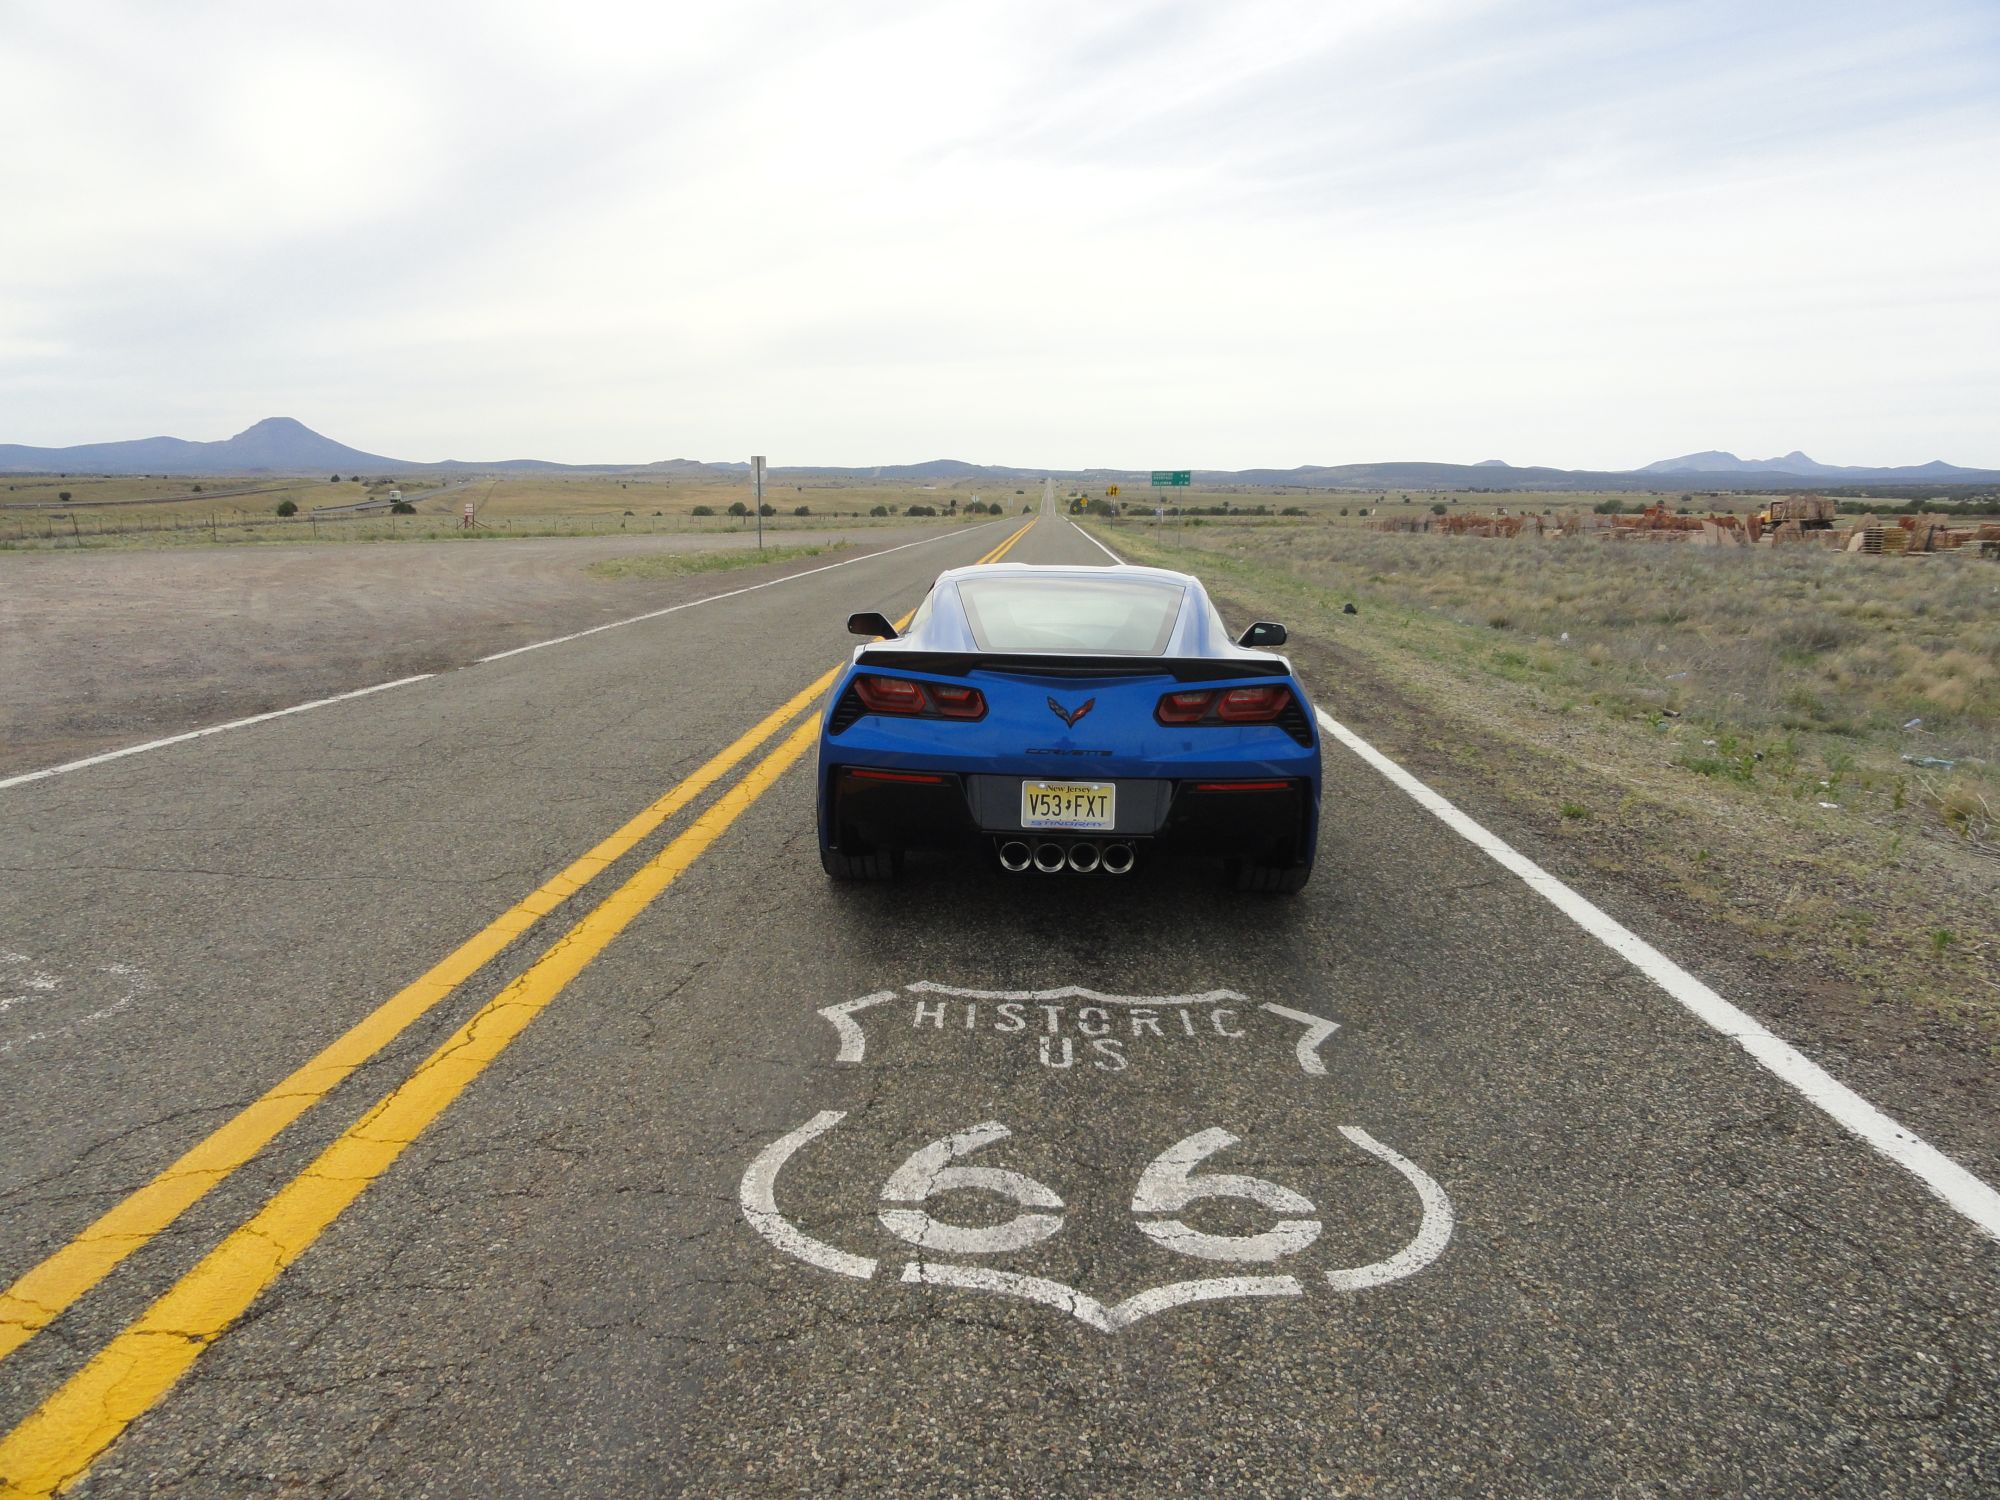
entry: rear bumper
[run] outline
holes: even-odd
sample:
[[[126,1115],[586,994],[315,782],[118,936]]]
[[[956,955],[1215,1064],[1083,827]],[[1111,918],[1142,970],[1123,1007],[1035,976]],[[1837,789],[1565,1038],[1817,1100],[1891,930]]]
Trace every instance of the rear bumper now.
[[[1112,830],[1089,833],[1022,829],[1019,777],[835,764],[824,768],[820,792],[822,840],[851,854],[879,848],[955,848],[1012,835],[1065,844],[1080,840],[1142,842],[1160,852],[1245,858],[1273,864],[1298,864],[1308,860],[1317,834],[1317,785],[1312,777],[1206,775],[1181,779],[1117,777],[1116,823]]]

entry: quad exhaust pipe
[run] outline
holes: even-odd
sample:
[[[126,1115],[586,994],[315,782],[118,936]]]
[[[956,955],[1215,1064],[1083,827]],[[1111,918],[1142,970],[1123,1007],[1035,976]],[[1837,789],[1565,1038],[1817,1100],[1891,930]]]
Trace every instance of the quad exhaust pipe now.
[[[1100,844],[1094,841],[1078,840],[1065,844],[1046,840],[1032,846],[1024,840],[1008,839],[998,843],[997,854],[1002,868],[1010,873],[1023,873],[1031,868],[1043,874],[1055,874],[1067,870],[1080,874],[1099,872],[1114,875],[1129,874],[1136,862],[1136,852],[1132,844],[1120,841]]]

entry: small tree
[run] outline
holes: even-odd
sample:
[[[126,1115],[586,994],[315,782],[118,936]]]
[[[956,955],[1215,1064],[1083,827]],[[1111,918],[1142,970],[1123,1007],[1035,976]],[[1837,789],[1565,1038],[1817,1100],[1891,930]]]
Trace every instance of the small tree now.
[[[330,476],[330,483],[338,484],[341,480],[341,476],[336,473]]]
[[[195,493],[201,493],[203,490],[203,485],[197,483],[192,485],[192,491]]]
[[[296,514],[298,510],[296,502],[288,498],[279,502],[275,508],[275,513],[280,517],[290,517]]]
[[[59,502],[66,504],[72,499],[72,493],[66,490],[59,492]]]
[[[1592,509],[1596,514],[1614,515],[1622,513],[1625,508],[1623,503],[1616,497],[1609,497],[1595,504]]]
[[[712,516],[716,513],[713,507],[701,504],[696,504],[691,509],[691,515],[699,517],[706,516]]]
[[[728,514],[733,517],[746,517],[750,514],[749,507],[745,502],[739,501],[732,503],[728,508]]]
[[[759,507],[759,513],[764,517],[772,517],[776,515],[777,511],[775,506],[769,503],[765,503]]]
[[[810,506],[805,504],[800,504],[794,508],[792,515],[800,517],[807,517],[812,514]]]
[[[1436,516],[1443,516],[1447,514],[1447,506],[1443,503],[1433,503],[1430,507],[1431,513]]]
[[[408,501],[397,501],[390,506],[391,513],[395,515],[408,515],[415,514],[415,506]]]
[[[890,513],[889,508],[883,504],[877,504],[871,508],[869,514],[873,517],[887,517]]]

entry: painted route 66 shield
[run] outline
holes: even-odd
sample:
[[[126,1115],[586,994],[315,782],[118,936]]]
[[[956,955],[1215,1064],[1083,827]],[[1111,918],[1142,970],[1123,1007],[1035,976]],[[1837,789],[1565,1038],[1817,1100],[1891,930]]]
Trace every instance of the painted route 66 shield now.
[[[802,1277],[841,1277],[885,1298],[987,1298],[1034,1305],[1108,1335],[1187,1307],[1284,1301],[1301,1316],[1427,1270],[1447,1251],[1454,1227],[1450,1198],[1423,1166],[1398,1149],[1392,1122],[1346,1117],[1337,1076],[1340,1020],[1227,989],[1172,995],[1123,995],[1074,986],[997,991],[919,981],[825,1006],[826,1099],[748,1159],[738,1189],[745,1224]]]

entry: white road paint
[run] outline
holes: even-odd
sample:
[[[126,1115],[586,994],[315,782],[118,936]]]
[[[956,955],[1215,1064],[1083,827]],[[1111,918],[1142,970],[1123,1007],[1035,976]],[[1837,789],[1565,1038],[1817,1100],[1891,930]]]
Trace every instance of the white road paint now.
[[[1241,1142],[1226,1130],[1211,1128],[1188,1136],[1158,1155],[1142,1172],[1130,1206],[1135,1214],[1180,1212],[1193,1202],[1216,1197],[1245,1199],[1277,1214],[1308,1215],[1317,1212],[1312,1202],[1296,1192],[1264,1179],[1239,1174],[1213,1173],[1193,1178],[1192,1171],[1209,1157]],[[1193,1257],[1223,1261],[1270,1262],[1306,1249],[1318,1238],[1322,1227],[1317,1219],[1293,1218],[1255,1235],[1217,1235],[1195,1230],[1180,1219],[1138,1221],[1140,1230],[1163,1247]]]
[[[15,1035],[0,1035],[0,1058],[5,1058],[36,1043],[71,1033],[124,1012],[152,987],[145,975],[133,966],[122,963],[105,964],[95,972],[109,979],[106,988],[115,998],[84,1013],[38,1024],[73,994],[90,995],[91,980],[71,980],[66,991],[63,976],[37,968],[27,954],[0,951],[0,1017],[18,1011],[32,1029]]]
[[[480,657],[475,664],[490,663],[548,647],[582,639],[626,626],[659,618],[706,604],[744,595],[931,543],[1002,523],[990,521],[872,552],[774,579],[610,622],[583,630]]]
[[[1304,1073],[1314,1076],[1326,1076],[1326,1069],[1318,1054],[1319,1047],[1339,1029],[1339,1023],[1270,1002],[1264,1002],[1260,1008],[1306,1027],[1306,1034],[1296,1043],[1296,1057]]]
[[[1009,1199],[1025,1208],[1059,1210],[1065,1206],[1059,1195],[1045,1185],[1017,1171],[993,1167],[952,1165],[955,1160],[1012,1135],[999,1121],[988,1121],[929,1143],[912,1154],[887,1180],[880,1194],[885,1203],[919,1204],[940,1193],[959,1190],[983,1190]],[[883,1226],[919,1248],[953,1254],[1001,1253],[1025,1248],[1059,1232],[1065,1221],[1060,1213],[1023,1213],[1003,1224],[987,1227],[967,1227],[940,1222],[920,1208],[885,1208],[878,1215]]]
[[[1180,1282],[1143,1292],[1110,1307],[1057,1281],[987,1268],[932,1262],[906,1263],[901,1278],[906,1283],[979,1291],[1020,1298],[1063,1311],[1100,1332],[1115,1333],[1155,1313],[1194,1302],[1249,1297],[1295,1297],[1303,1294],[1301,1284],[1291,1276],[1230,1277]]]
[[[2000,1192],[1890,1117],[1570,887],[1534,863],[1322,710],[1317,714],[1322,728],[1447,826],[1513,874],[1590,935],[1622,957],[1697,1018],[1741,1047],[1750,1057],[1884,1157],[1914,1175],[1932,1193],[1991,1239],[2000,1241]]]
[[[299,704],[121,748],[50,767],[0,779],[0,789],[21,785],[139,754],[266,722],[428,680],[438,674],[426,673],[407,677]]]
[[[1090,533],[1072,521],[1068,522],[1078,533],[1106,554],[1114,563],[1122,565],[1126,562],[1105,544]]]
[[[877,1264],[875,1259],[851,1254],[811,1237],[786,1220],[775,1205],[775,1183],[780,1170],[796,1151],[836,1126],[845,1116],[845,1111],[822,1111],[802,1126],[769,1145],[753,1160],[740,1183],[739,1198],[746,1219],[765,1239],[782,1252],[819,1268],[861,1279],[871,1279]]]
[[[1454,1229],[1454,1214],[1448,1198],[1441,1186],[1413,1163],[1357,1127],[1342,1127],[1341,1134],[1353,1143],[1395,1167],[1409,1181],[1419,1195],[1423,1210],[1418,1232],[1404,1249],[1386,1260],[1361,1267],[1327,1272],[1326,1279],[1335,1290],[1357,1292],[1410,1276],[1426,1268],[1442,1254]]]
[[[1224,1000],[1245,1001],[1247,997],[1232,990],[1222,989],[1179,995],[1111,995],[1080,986],[1066,986],[1043,990],[986,990],[956,987],[928,981],[918,981],[904,987],[911,992],[941,994],[978,1000],[1027,1002],[1072,999],[1087,999],[1100,1004],[1135,1006],[1211,1005]]]
[[[857,1012],[896,998],[897,991],[886,990],[820,1009],[818,1013],[834,1026],[839,1042],[839,1048],[835,1061],[839,1063],[858,1063],[865,1058],[866,1037],[862,1027],[851,1017]]]
[[[60,775],[96,765],[376,694],[437,677],[437,673],[422,673],[109,751],[50,767],[0,778],[0,790]],[[484,664],[768,588],[995,525],[1001,521],[988,521],[857,556],[783,577],[705,597],[561,636],[477,658],[473,665]]]

